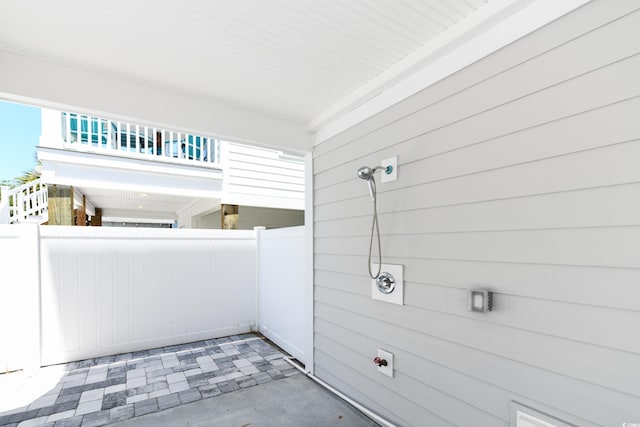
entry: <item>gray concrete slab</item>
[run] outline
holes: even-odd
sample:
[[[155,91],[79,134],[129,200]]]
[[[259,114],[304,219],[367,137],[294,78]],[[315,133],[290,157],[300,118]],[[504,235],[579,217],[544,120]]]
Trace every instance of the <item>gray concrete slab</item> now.
[[[352,427],[379,426],[354,408],[305,376],[296,375],[291,377],[243,389],[209,399],[203,400],[113,424],[112,427],[155,427],[160,426],[193,427],[321,427],[339,426]]]

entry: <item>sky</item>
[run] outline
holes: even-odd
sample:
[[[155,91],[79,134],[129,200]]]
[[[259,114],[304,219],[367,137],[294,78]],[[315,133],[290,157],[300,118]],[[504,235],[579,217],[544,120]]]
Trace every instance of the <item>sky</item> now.
[[[36,148],[38,144],[41,131],[40,109],[24,105],[0,101],[0,180],[11,180],[34,168],[36,164]]]

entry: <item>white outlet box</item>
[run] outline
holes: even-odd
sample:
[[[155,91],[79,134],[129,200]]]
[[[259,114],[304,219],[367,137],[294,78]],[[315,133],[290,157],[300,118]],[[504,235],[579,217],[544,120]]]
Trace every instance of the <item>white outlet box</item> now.
[[[384,183],[393,181],[397,180],[397,156],[395,156],[381,161],[381,166],[385,167],[391,166],[392,168],[391,173],[387,174],[385,170],[382,170],[381,175],[381,182]]]
[[[378,372],[393,378],[393,354],[387,351],[381,349],[377,349],[377,356],[381,359],[386,360],[387,364],[386,366],[378,366]]]
[[[382,264],[381,273],[390,273],[393,277],[395,281],[395,288],[391,293],[385,294],[378,289],[377,283],[377,279],[371,279],[371,294],[373,299],[399,305],[403,305],[403,265]],[[378,264],[372,264],[371,269],[374,274],[378,269]]]

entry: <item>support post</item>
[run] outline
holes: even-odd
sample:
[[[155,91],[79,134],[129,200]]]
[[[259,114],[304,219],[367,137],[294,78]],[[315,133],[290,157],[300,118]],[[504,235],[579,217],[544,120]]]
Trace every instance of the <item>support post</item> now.
[[[239,214],[239,210],[238,205],[232,205],[222,204],[220,212],[221,212],[221,229],[238,229]]]
[[[91,226],[102,226],[102,209],[100,208],[95,208],[95,215],[91,217]]]
[[[82,204],[76,211],[76,224],[74,225],[81,226],[86,226],[86,196],[82,195]]]
[[[49,225],[74,225],[74,206],[73,187],[53,184],[48,186],[48,203]]]

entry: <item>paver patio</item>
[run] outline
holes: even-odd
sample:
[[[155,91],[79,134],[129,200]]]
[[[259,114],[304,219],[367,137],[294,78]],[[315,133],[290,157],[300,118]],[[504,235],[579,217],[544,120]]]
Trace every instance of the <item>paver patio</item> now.
[[[27,405],[0,412],[0,426],[94,427],[122,421],[261,384],[299,374],[298,370],[284,360],[285,354],[262,337],[253,333],[234,336],[86,360],[57,366],[62,373],[59,381],[50,389]],[[9,385],[0,382],[0,396],[7,395],[12,392]]]

